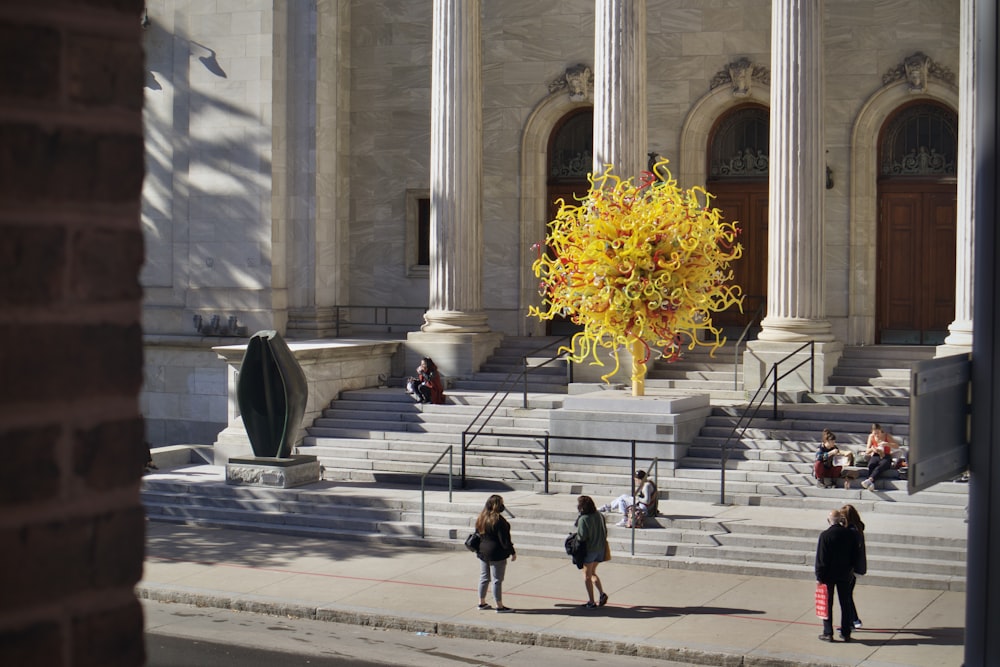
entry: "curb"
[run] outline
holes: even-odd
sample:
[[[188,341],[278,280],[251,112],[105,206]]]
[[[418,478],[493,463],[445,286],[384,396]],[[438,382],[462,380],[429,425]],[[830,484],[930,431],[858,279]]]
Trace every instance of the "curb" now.
[[[140,600],[181,604],[292,618],[298,618],[458,638],[501,642],[551,648],[559,648],[720,667],[843,667],[829,663],[795,660],[759,654],[743,654],[691,649],[686,647],[646,644],[587,634],[559,633],[496,627],[492,625],[445,621],[422,615],[388,614],[380,610],[361,608],[333,608],[283,602],[274,598],[220,593],[214,594],[183,587],[148,586],[139,584],[134,591]]]

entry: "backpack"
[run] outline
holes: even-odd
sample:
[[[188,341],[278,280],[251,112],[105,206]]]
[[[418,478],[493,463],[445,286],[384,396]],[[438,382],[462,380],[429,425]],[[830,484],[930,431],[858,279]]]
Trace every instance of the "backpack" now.
[[[642,509],[637,505],[628,506],[626,518],[626,527],[640,529],[644,527],[644,523],[647,516],[647,510]]]

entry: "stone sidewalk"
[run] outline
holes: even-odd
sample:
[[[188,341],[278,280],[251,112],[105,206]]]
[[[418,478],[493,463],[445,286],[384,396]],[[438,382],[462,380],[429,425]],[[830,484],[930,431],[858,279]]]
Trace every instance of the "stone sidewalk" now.
[[[473,638],[580,649],[710,665],[853,665],[869,667],[962,665],[965,598],[964,592],[887,588],[861,576],[854,596],[865,628],[855,631],[852,644],[819,642],[821,624],[813,612],[813,581],[642,566],[631,563],[628,553],[617,553],[598,569],[611,602],[605,607],[590,611],[581,606],[586,599],[581,573],[566,559],[523,556],[508,565],[503,601],[517,613],[505,614],[477,610],[478,561],[470,553],[431,546],[394,546],[362,539],[355,541],[300,538],[266,533],[148,522],[147,557],[138,595],[147,599]],[[517,492],[504,494],[506,504],[516,516],[519,506],[565,504],[568,497]],[[749,515],[774,511],[756,507],[717,507],[699,504],[703,511]],[[825,513],[805,510],[792,519],[823,529]],[[924,519],[923,531],[959,531],[952,520],[937,527]],[[869,531],[880,529],[878,512],[864,516]],[[517,543],[517,520],[512,518],[513,537]]]

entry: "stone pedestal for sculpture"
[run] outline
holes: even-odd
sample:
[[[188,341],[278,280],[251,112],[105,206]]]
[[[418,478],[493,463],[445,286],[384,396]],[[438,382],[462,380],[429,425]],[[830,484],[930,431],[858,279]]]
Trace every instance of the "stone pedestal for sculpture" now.
[[[316,456],[294,455],[283,459],[261,457],[239,458],[231,458],[226,466],[226,483],[232,485],[243,485],[279,488],[291,488],[306,485],[319,481],[321,474],[321,465]]]
[[[226,480],[228,484],[246,484],[286,488],[315,482],[320,479],[321,466],[315,456],[292,456],[291,452],[298,429],[303,417],[308,397],[308,386],[304,372],[285,342],[276,331],[261,331],[252,336],[244,354],[237,383],[237,399],[244,424],[255,456],[251,458],[230,458],[226,467]]]

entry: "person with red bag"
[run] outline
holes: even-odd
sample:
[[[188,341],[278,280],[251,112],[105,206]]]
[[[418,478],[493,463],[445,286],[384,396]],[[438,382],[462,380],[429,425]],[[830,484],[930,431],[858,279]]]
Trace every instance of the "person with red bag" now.
[[[854,568],[859,559],[859,545],[857,537],[847,526],[847,519],[841,510],[832,510],[828,517],[829,527],[820,535],[817,546],[815,565],[815,574],[817,581],[826,587],[828,604],[827,614],[823,621],[823,632],[818,638],[823,641],[833,641],[832,605],[833,593],[836,590],[841,613],[841,623],[840,636],[843,641],[850,643],[854,617],[854,606],[852,597],[854,577]]]

